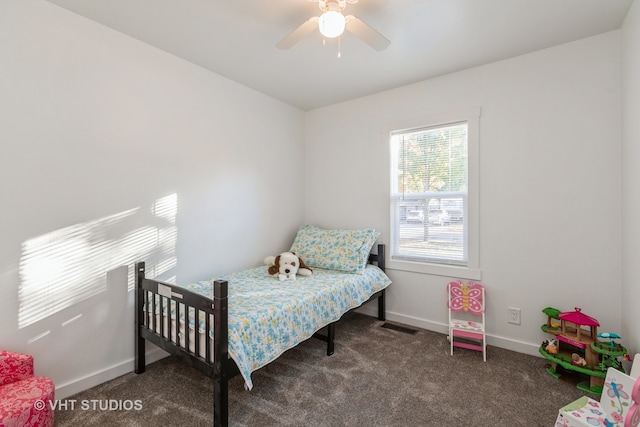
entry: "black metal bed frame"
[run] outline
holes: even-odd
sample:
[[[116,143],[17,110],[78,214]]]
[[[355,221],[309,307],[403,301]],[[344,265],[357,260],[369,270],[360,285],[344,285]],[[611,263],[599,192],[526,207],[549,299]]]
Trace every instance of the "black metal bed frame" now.
[[[145,372],[145,341],[149,341],[188,365],[200,371],[214,380],[214,426],[228,426],[228,381],[239,373],[239,369],[228,353],[228,281],[214,280],[214,298],[211,299],[171,284],[145,278],[145,262],[136,263],[135,324],[135,372],[139,374]],[[202,334],[198,327],[194,327],[194,351],[190,351],[190,337],[187,325],[192,318],[197,326],[200,312],[206,313],[204,338],[205,346],[205,357],[201,357],[200,339]],[[334,354],[335,321],[327,325],[327,335],[317,333],[312,336],[327,342],[327,356]],[[376,299],[378,300],[378,319],[385,321],[385,289],[371,296],[363,305]],[[380,269],[385,270],[385,246],[379,243],[376,254],[369,255],[369,262],[377,264]],[[176,311],[175,342],[172,338],[172,323],[169,318],[165,331],[163,312],[170,309],[173,300]],[[179,320],[181,310],[185,319],[184,347],[180,341]],[[213,350],[209,344],[211,327],[214,331]],[[145,312],[145,307],[150,308],[151,314]],[[156,319],[159,314],[159,325]]]

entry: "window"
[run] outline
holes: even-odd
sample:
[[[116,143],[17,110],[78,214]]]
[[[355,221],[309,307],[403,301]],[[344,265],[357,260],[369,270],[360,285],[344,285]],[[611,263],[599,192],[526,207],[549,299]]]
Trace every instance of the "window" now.
[[[413,270],[416,265],[437,267],[442,271],[424,271],[433,273],[460,277],[479,278],[478,266],[477,233],[478,216],[477,183],[478,109],[414,121],[411,125],[390,130],[390,189],[391,260],[396,268],[403,263],[401,269]],[[467,274],[452,273],[449,268],[465,270]],[[413,264],[413,268],[406,266]]]

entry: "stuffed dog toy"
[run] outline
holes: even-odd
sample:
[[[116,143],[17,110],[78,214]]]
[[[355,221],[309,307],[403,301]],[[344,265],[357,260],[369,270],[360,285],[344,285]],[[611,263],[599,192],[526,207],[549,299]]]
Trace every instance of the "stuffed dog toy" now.
[[[284,252],[276,256],[269,256],[264,259],[265,264],[270,266],[268,272],[270,275],[275,276],[281,281],[290,280],[296,280],[296,274],[303,276],[308,276],[312,275],[312,269],[305,265],[302,259],[297,256],[294,252]]]

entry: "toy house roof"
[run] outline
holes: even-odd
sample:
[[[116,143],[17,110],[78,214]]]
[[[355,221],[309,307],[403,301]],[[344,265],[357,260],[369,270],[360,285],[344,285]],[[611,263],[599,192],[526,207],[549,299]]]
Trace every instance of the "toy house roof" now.
[[[583,325],[592,327],[595,326],[600,326],[597,320],[581,312],[581,309],[576,307],[575,311],[567,312],[560,313],[559,318],[565,321],[571,322],[577,325]]]

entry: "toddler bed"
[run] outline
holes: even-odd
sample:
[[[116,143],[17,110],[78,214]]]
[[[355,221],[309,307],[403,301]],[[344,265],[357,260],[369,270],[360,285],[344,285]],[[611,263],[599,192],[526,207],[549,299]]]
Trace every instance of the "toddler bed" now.
[[[243,376],[247,388],[252,389],[251,373],[274,360],[287,350],[312,336],[327,341],[327,356],[334,352],[335,325],[342,315],[374,299],[378,300],[378,319],[385,320],[385,289],[392,282],[384,273],[384,245],[377,245],[377,254],[368,253],[379,234],[372,230],[322,230],[312,226],[303,226],[299,231],[292,248],[313,270],[313,274],[293,281],[280,281],[269,275],[265,266],[230,274],[217,280],[203,281],[181,287],[146,278],[144,262],[136,264],[135,373],[143,373],[145,368],[145,339],[214,379],[214,425],[223,426],[228,424],[228,380],[238,374]],[[326,334],[318,333],[326,328]]]

